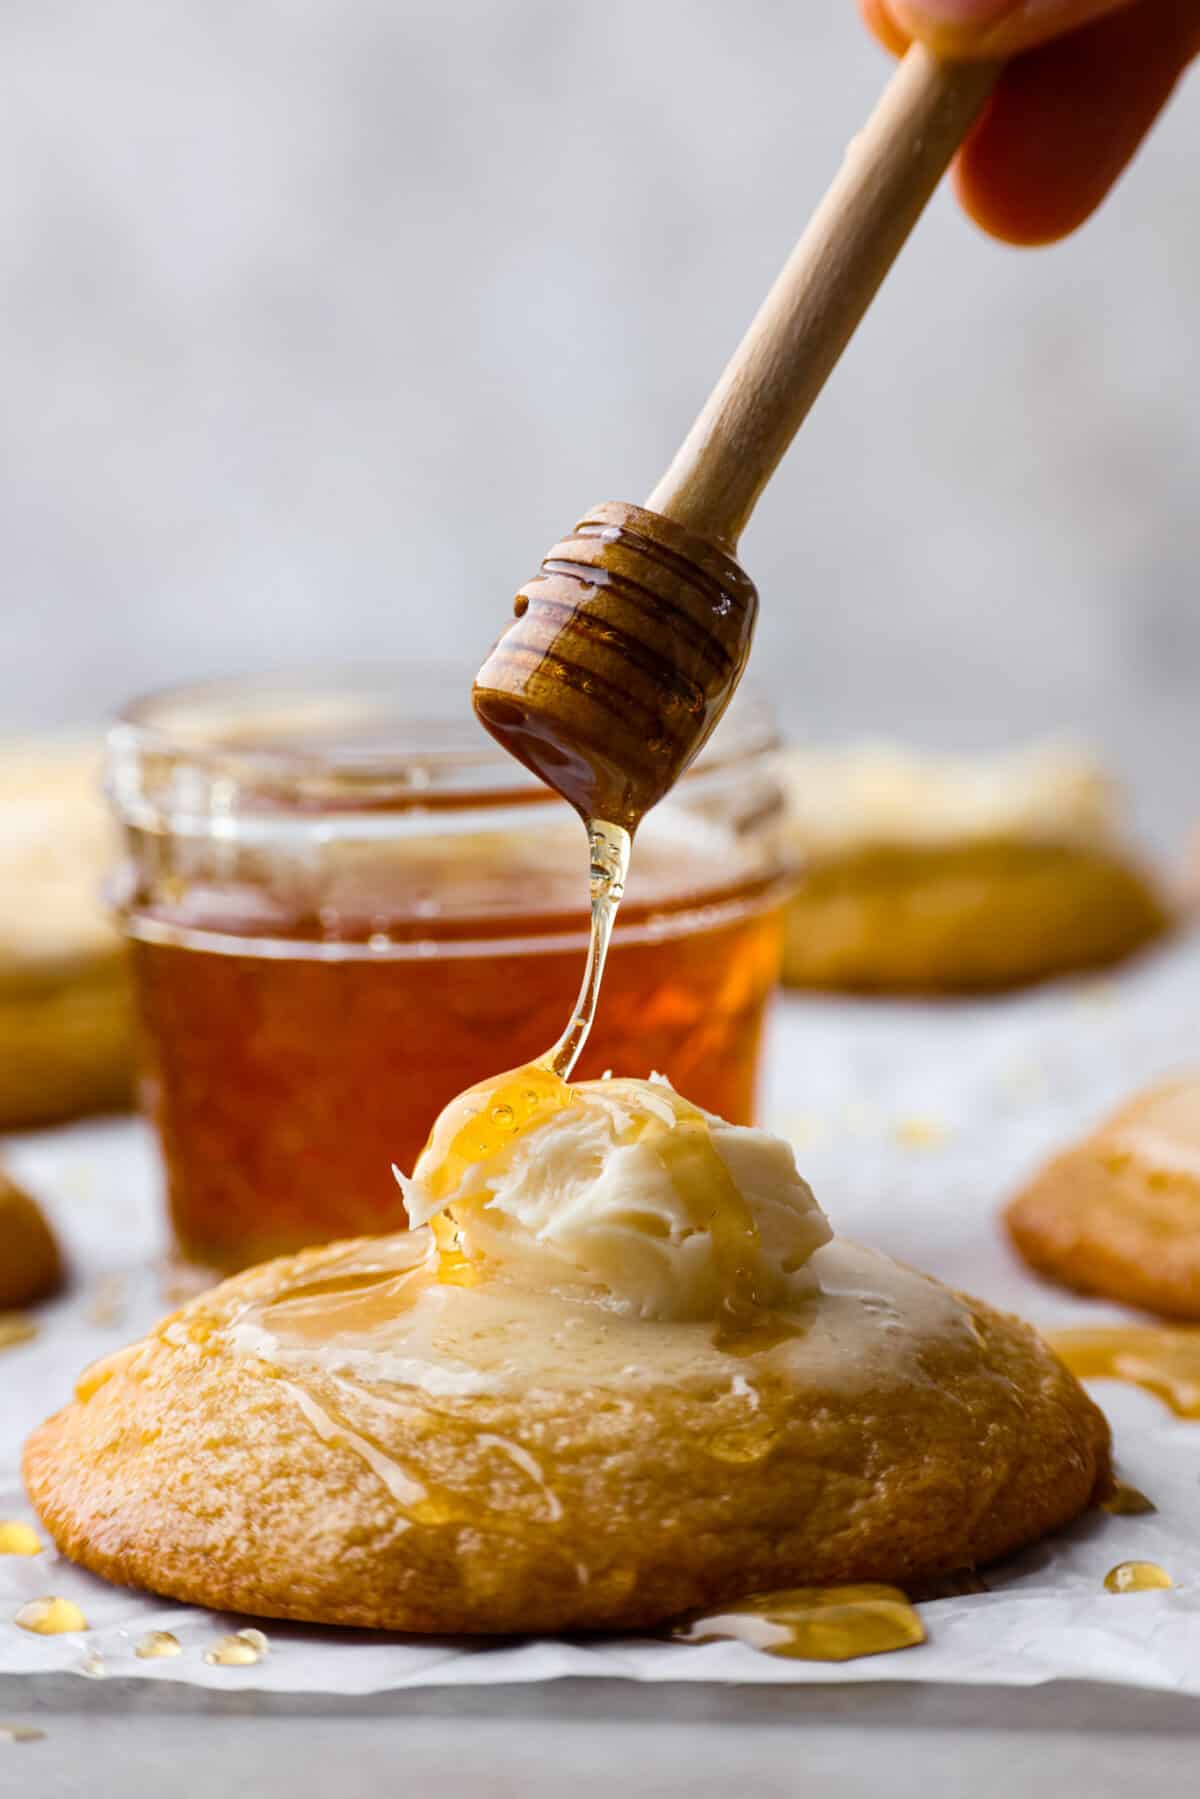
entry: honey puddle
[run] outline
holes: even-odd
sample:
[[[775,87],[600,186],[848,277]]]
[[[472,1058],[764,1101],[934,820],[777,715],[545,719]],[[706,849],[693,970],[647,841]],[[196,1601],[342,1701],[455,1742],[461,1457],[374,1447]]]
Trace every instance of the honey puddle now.
[[[42,1552],[43,1543],[35,1529],[26,1522],[18,1520],[0,1520],[0,1555],[35,1556]]]
[[[1121,1594],[1171,1588],[1174,1584],[1170,1575],[1159,1564],[1143,1561],[1127,1561],[1116,1565],[1104,1577],[1104,1587],[1110,1593]]]
[[[1140,1490],[1122,1481],[1115,1481],[1110,1493],[1099,1503],[1100,1509],[1114,1516],[1134,1516],[1154,1513],[1157,1509],[1153,1502]]]
[[[927,1639],[921,1620],[903,1592],[891,1586],[870,1584],[788,1589],[749,1597],[726,1608],[691,1614],[668,1627],[665,1634],[672,1640],[696,1645],[732,1639],[763,1653],[789,1659],[840,1662],[919,1645]]]
[[[21,1628],[38,1635],[57,1635],[83,1631],[89,1628],[86,1618],[78,1606],[65,1598],[51,1596],[28,1601],[20,1607],[13,1621]]]
[[[1046,1341],[1075,1376],[1085,1379],[1108,1378],[1137,1386],[1161,1399],[1179,1417],[1200,1420],[1200,1330],[1154,1327],[1122,1326],[1091,1329],[1067,1329],[1047,1333]]]

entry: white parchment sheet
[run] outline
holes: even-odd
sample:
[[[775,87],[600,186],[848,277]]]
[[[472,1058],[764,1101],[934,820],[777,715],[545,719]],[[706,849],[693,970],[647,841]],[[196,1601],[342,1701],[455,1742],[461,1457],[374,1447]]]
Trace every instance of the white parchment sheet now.
[[[202,1658],[217,1636],[252,1621],[218,1616],[112,1588],[45,1551],[39,1558],[0,1557],[0,1673],[68,1671],[229,1688],[356,1695],[418,1685],[523,1682],[576,1674],[660,1681],[803,1683],[914,1681],[1031,1685],[1061,1676],[1200,1694],[1200,1424],[1177,1421],[1153,1398],[1106,1382],[1093,1389],[1114,1423],[1119,1471],[1153,1498],[1155,1514],[1118,1519],[1097,1513],[989,1575],[989,1592],[925,1604],[926,1646],[845,1664],[789,1662],[726,1643],[696,1648],[640,1639],[509,1640],[478,1645],[267,1624],[271,1651],[254,1667],[210,1666]],[[1039,1159],[1151,1077],[1200,1065],[1200,938],[1194,936],[1122,972],[995,1001],[925,1005],[787,998],[780,1004],[769,1049],[765,1121],[795,1141],[799,1164],[839,1229],[1044,1325],[1120,1317],[1119,1308],[1061,1295],[1025,1274],[997,1231],[996,1209]],[[33,1517],[17,1478],[20,1443],[28,1429],[67,1399],[80,1367],[143,1331],[163,1309],[155,1263],[161,1247],[154,1156],[140,1125],[120,1121],[10,1141],[5,1160],[44,1198],[70,1250],[75,1276],[69,1296],[40,1312],[37,1338],[0,1354],[0,1517]],[[23,1600],[55,1593],[78,1601],[91,1625],[84,1635],[38,1638],[10,1623]],[[1175,1578],[1173,1590],[1114,1596],[1101,1587],[1106,1570],[1123,1559],[1158,1560]],[[177,1658],[139,1661],[133,1645],[153,1628],[171,1629],[184,1647]]]

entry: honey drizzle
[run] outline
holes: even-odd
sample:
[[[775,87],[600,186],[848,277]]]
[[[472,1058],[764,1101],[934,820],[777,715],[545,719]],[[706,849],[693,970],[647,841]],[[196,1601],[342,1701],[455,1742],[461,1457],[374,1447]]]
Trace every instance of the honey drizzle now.
[[[682,1197],[694,1226],[710,1234],[723,1302],[716,1341],[734,1354],[767,1346],[758,1340],[758,1329],[764,1320],[763,1306],[754,1280],[759,1233],[752,1213],[714,1144],[705,1114],[672,1091],[666,1090],[676,1120],[672,1127],[653,1117],[640,1122],[638,1135],[653,1141],[677,1193]]]
[[[891,1586],[872,1584],[789,1589],[750,1596],[729,1606],[687,1615],[666,1628],[670,1640],[699,1645],[721,1640],[735,1640],[762,1653],[789,1659],[839,1662],[919,1645],[926,1640],[921,1619],[903,1592]]]
[[[559,1040],[538,1062],[564,1081],[569,1079],[591,1032],[613,928],[624,891],[632,847],[631,833],[622,827],[595,818],[588,820],[590,904],[590,934],[583,981],[571,1019]]]
[[[1047,1334],[1047,1342],[1068,1368],[1079,1378],[1119,1380],[1139,1387],[1163,1401],[1177,1417],[1200,1420],[1200,1330],[1118,1326],[1093,1329],[1066,1329]]]

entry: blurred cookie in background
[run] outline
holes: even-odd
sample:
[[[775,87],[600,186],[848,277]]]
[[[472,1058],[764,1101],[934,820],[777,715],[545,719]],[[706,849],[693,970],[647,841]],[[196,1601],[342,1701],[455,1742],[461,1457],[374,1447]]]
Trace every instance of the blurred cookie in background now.
[[[1165,932],[1171,919],[1166,897],[1123,840],[1117,788],[1098,763],[1076,750],[1053,746],[985,756],[928,756],[880,743],[829,752],[790,751],[782,760],[792,848],[800,864],[800,886],[789,910],[783,979],[792,985],[859,991],[936,994],[1006,989],[1072,971],[1111,965]]]
[[[56,1238],[36,1201],[0,1169],[0,1311],[21,1307],[48,1296],[61,1285],[63,1273],[62,1260]]]
[[[1200,1074],[1154,1085],[1130,1100],[1089,1136],[1052,1158],[1005,1210],[1005,1223],[1016,1249],[1034,1270],[1076,1291],[1103,1296],[1170,1317],[1200,1320]]]
[[[124,944],[105,912],[100,888],[113,856],[111,829],[100,788],[100,755],[93,747],[31,741],[0,747],[0,1130],[46,1125],[78,1115],[128,1105],[132,1088],[132,1003]]]

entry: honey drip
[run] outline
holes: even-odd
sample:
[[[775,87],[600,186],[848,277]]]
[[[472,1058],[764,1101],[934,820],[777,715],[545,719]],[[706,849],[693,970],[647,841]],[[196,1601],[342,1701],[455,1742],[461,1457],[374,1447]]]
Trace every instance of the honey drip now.
[[[1070,1329],[1049,1333],[1047,1341],[1067,1367],[1081,1379],[1108,1378],[1135,1385],[1157,1396],[1179,1417],[1200,1420],[1200,1330],[1174,1329],[1135,1326],[1092,1329]]]
[[[264,1633],[256,1629],[246,1629],[220,1638],[215,1645],[204,1654],[204,1663],[221,1666],[249,1666],[258,1663],[268,1651],[269,1643]]]
[[[1174,1584],[1169,1574],[1159,1564],[1143,1561],[1128,1561],[1117,1564],[1104,1577],[1104,1587],[1109,1593],[1122,1594],[1171,1588]]]
[[[0,1724],[0,1743],[23,1744],[45,1740],[45,1732],[35,1727],[9,1724]]]
[[[1136,1516],[1154,1513],[1157,1509],[1153,1502],[1140,1490],[1124,1482],[1118,1480],[1105,1498],[1100,1501],[1100,1509],[1114,1516]]]
[[[790,1659],[839,1662],[919,1645],[926,1640],[922,1621],[902,1591],[886,1585],[849,1585],[792,1589],[752,1596],[729,1607],[690,1615],[669,1627],[670,1639],[695,1645],[731,1639],[766,1654]]]
[[[41,1553],[44,1546],[36,1531],[30,1524],[19,1520],[0,1520],[0,1555],[35,1556]]]
[[[145,1634],[137,1643],[135,1653],[138,1659],[161,1659],[173,1657],[181,1653],[181,1645],[173,1633],[163,1630],[155,1630]]]
[[[590,861],[590,936],[583,980],[572,1018],[559,1041],[540,1061],[563,1081],[568,1080],[585,1045],[593,1023],[614,923],[624,891],[632,845],[631,833],[620,826],[596,819],[587,820]]]
[[[78,1606],[64,1598],[51,1596],[27,1601],[15,1615],[14,1622],[22,1629],[38,1635],[57,1635],[83,1631],[89,1628],[86,1618]]]
[[[717,1339],[720,1346],[733,1354],[769,1346],[763,1337],[793,1334],[789,1328],[780,1333],[763,1311],[755,1283],[755,1254],[760,1239],[753,1215],[714,1145],[705,1115],[676,1094],[668,1094],[676,1118],[673,1127],[654,1117],[640,1123],[639,1135],[652,1140],[696,1228],[710,1233],[723,1300]]]

